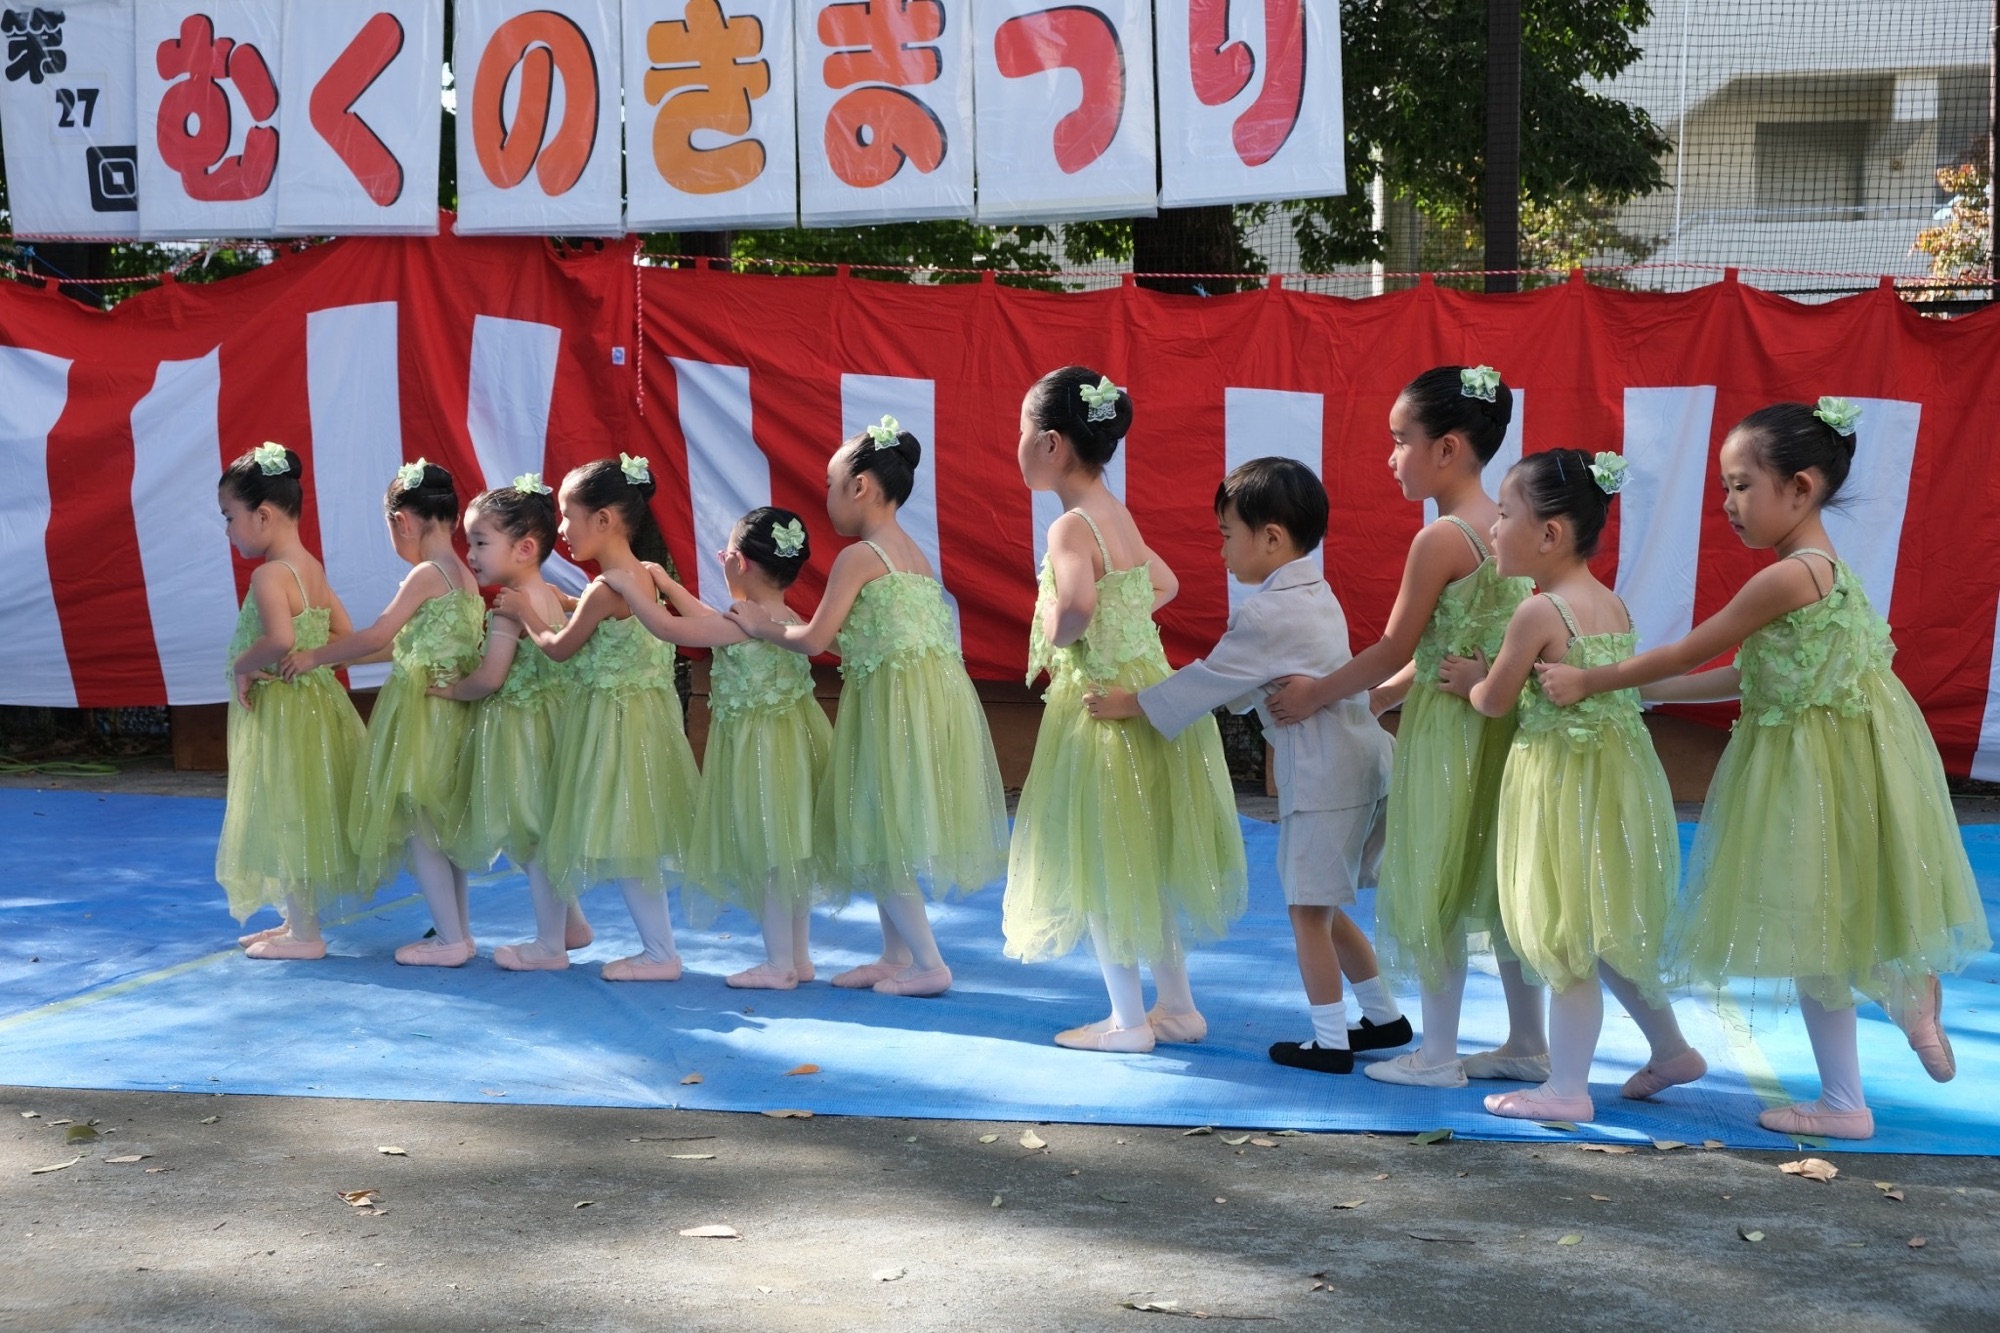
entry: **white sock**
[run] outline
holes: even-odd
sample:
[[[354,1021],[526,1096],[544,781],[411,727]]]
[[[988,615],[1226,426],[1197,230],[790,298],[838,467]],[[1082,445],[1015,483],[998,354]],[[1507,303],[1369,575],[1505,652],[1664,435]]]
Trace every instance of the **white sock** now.
[[[1603,993],[1596,977],[1552,994],[1550,1008],[1550,1077],[1544,1086],[1555,1095],[1565,1097],[1587,1096],[1589,1073],[1603,1020]]]
[[[1446,974],[1438,988],[1421,990],[1420,1011],[1422,1029],[1418,1063],[1429,1068],[1458,1061],[1457,1039],[1466,975],[1465,968],[1461,965]]]
[[[1120,1029],[1130,1029],[1146,1024],[1148,1020],[1138,966],[1118,963],[1112,959],[1109,947],[1108,932],[1101,916],[1093,914],[1089,919],[1092,940],[1111,1004],[1113,1025]]]
[[[1857,1009],[1851,1005],[1838,1009],[1829,1009],[1802,992],[1799,1002],[1821,1079],[1820,1107],[1828,1111],[1841,1112],[1863,1110],[1866,1105],[1862,1087],[1857,1038]]]
[[[454,866],[446,856],[421,836],[413,835],[407,843],[413,873],[432,916],[438,938],[448,944],[457,944],[465,940]]]
[[[641,880],[629,878],[618,882],[640,937],[643,955],[648,961],[665,962],[677,956],[674,934],[670,923],[666,892],[647,887]]]
[[[1393,1022],[1402,1016],[1401,1012],[1382,977],[1378,975],[1365,980],[1349,982],[1349,990],[1360,1008],[1362,1017],[1377,1027]]]
[[[1344,998],[1338,1001],[1321,1005],[1308,1005],[1314,1033],[1311,1044],[1319,1049],[1346,1050],[1349,1046],[1346,1002]]]

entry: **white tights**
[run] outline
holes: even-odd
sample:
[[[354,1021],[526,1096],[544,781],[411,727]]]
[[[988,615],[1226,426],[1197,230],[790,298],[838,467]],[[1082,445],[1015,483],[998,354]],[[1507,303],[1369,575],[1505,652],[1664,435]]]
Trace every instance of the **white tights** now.
[[[1799,1003],[1821,1080],[1821,1092],[1817,1102],[1819,1108],[1834,1112],[1857,1111],[1865,1108],[1858,1054],[1857,1009],[1853,1005],[1831,1010],[1805,994],[1802,983]]]
[[[678,956],[668,912],[667,896],[665,891],[648,887],[640,879],[628,878],[617,881],[637,929],[642,945],[642,955],[647,961],[664,962]]]
[[[1603,1023],[1603,990],[1609,988],[1649,1041],[1651,1063],[1660,1063],[1680,1055],[1689,1048],[1670,1006],[1652,1007],[1635,983],[1607,966],[1599,966],[1596,977],[1552,993],[1550,1009],[1550,1078],[1544,1086],[1554,1097],[1588,1097],[1590,1070]]]
[[[1437,989],[1424,988],[1420,993],[1421,1041],[1421,1063],[1430,1067],[1458,1060],[1457,1045],[1466,974],[1463,964],[1447,972]],[[1512,1055],[1530,1056],[1541,1054],[1549,1048],[1544,1034],[1543,989],[1525,977],[1520,961],[1510,958],[1497,961],[1509,1018],[1509,1036],[1501,1049]]]
[[[1119,1029],[1134,1028],[1148,1022],[1139,967],[1118,963],[1112,960],[1107,925],[1101,916],[1093,913],[1089,919],[1092,940],[1112,1006],[1113,1026]],[[1159,1004],[1168,1014],[1194,1013],[1195,1005],[1188,977],[1183,944],[1176,924],[1169,919],[1163,926],[1161,950],[1150,965]]]
[[[945,966],[929,923],[925,902],[920,892],[882,894],[877,901],[884,942],[882,956],[884,962],[897,963],[916,971],[927,971]]]
[[[763,938],[769,967],[780,972],[797,970],[809,961],[809,935],[810,909],[806,907],[791,908],[775,892],[766,892],[761,917]]]
[[[467,873],[455,864],[420,832],[411,836],[407,844],[412,871],[431,913],[438,938],[448,944],[460,944],[470,937]]]

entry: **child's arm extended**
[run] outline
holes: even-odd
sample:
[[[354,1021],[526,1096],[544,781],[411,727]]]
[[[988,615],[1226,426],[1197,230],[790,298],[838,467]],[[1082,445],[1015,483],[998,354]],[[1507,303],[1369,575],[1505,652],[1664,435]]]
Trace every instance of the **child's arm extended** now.
[[[842,551],[832,565],[826,590],[810,621],[804,624],[783,623],[754,602],[740,600],[731,605],[728,618],[742,628],[747,635],[809,656],[827,651],[851,610],[862,586],[885,571],[881,559],[865,543],[857,543]]]
[[[489,622],[485,648],[480,665],[471,673],[445,686],[431,686],[427,692],[434,696],[466,702],[484,699],[499,689],[504,682],[516,655],[522,631],[520,623],[509,617],[496,615]]]
[[[1489,667],[1481,654],[1473,659],[1449,656],[1439,666],[1439,689],[1467,698],[1479,712],[1488,717],[1503,717],[1516,706],[1531,671],[1540,659],[1560,656],[1566,651],[1570,635],[1558,609],[1547,597],[1536,596],[1520,604],[1510,621],[1500,651]]]
[[[266,562],[253,572],[250,591],[258,612],[262,632],[232,663],[236,699],[246,709],[252,708],[250,686],[256,679],[272,677],[271,669],[293,649],[295,639],[290,599],[293,580],[282,572],[279,564]]]
[[[1138,693],[1119,687],[1093,689],[1085,695],[1084,706],[1093,717],[1103,722],[1143,716],[1170,739],[1220,705],[1242,713],[1254,707],[1269,679],[1273,648],[1262,605],[1255,599],[1240,608],[1230,628],[1207,656]]]
[[[1369,691],[1369,708],[1377,716],[1402,705],[1415,678],[1415,663],[1407,664],[1388,680]]]
[[[600,577],[587,585],[572,615],[559,629],[540,628],[524,597],[511,589],[503,590],[493,603],[496,612],[514,619],[552,661],[567,661],[580,651],[599,623],[627,607],[627,601]]]
[[[634,615],[649,632],[666,642],[687,647],[710,648],[744,641],[748,636],[730,619],[697,599],[656,565],[648,564],[644,567],[651,580],[647,582],[631,570],[608,571],[602,576],[607,584],[625,598]],[[661,605],[650,593],[656,587],[669,598],[673,608]]]
[[[1733,666],[1671,677],[1640,687],[1641,700],[1647,703],[1702,703],[1731,701],[1740,697],[1740,671]]]
[[[1412,543],[1398,594],[1382,637],[1326,677],[1288,677],[1266,703],[1273,719],[1281,724],[1295,723],[1345,698],[1381,684],[1409,662],[1441,594],[1470,551],[1457,525],[1438,521],[1423,530]]]
[[[1751,634],[1781,616],[1819,600],[1823,593],[1804,559],[1783,559],[1754,575],[1720,612],[1698,625],[1683,638],[1616,663],[1587,670],[1550,663],[1539,668],[1543,690],[1553,702],[1566,706],[1588,696],[1622,688],[1642,687],[1691,672],[1739,644]]]
[[[403,581],[389,604],[370,626],[347,633],[318,649],[288,653],[280,665],[280,672],[287,681],[318,667],[371,660],[391,647],[395,635],[426,600],[451,592],[451,585],[434,565],[427,562],[413,568]]]

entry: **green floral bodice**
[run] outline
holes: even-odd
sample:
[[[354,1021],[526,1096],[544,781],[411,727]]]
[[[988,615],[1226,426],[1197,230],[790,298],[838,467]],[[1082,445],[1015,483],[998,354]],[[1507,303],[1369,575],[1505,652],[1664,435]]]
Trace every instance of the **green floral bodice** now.
[[[957,639],[941,585],[934,578],[910,572],[891,571],[864,584],[835,639],[844,679],[855,679],[891,662],[934,654],[958,655]]]
[[[812,694],[813,686],[810,664],[807,656],[773,644],[752,640],[715,648],[711,662],[709,708],[715,719],[725,720],[761,711],[785,708]]]
[[[390,651],[395,669],[436,686],[445,686],[475,671],[482,655],[485,607],[478,594],[456,589],[423,602],[396,634]]]
[[[307,606],[292,618],[294,648],[302,650],[322,648],[330,639],[330,608]],[[228,647],[228,671],[233,674],[233,663],[264,631],[254,597],[246,597],[241,606],[237,623]],[[332,667],[321,667],[300,677],[299,681],[322,675],[332,677]]]
[[[1052,568],[1045,557],[1042,567],[1037,601],[1031,624],[1027,682],[1032,685],[1041,672],[1048,672],[1052,688],[1076,688],[1115,681],[1124,667],[1135,661],[1158,656],[1164,662],[1160,638],[1152,614],[1155,593],[1149,571],[1143,566],[1109,572],[1096,582],[1097,603],[1091,620],[1082,637],[1066,647],[1052,646],[1045,633],[1045,618],[1057,595]]]
[[[541,707],[559,694],[567,683],[568,663],[555,663],[526,633],[521,633],[516,643],[515,654],[505,678],[493,697],[506,705],[516,707]],[[489,613],[487,622],[490,635],[494,617]]]
[[[1861,679],[1873,670],[1889,671],[1895,650],[1887,623],[1874,612],[1858,579],[1844,562],[1836,561],[1833,588],[1819,601],[1787,613],[1747,636],[1734,660],[1741,673],[1741,720],[1765,727],[1789,723],[1811,708],[1831,708],[1851,717],[1868,712],[1868,696]]]
[[[1481,547],[1482,561],[1472,572],[1445,586],[1413,652],[1418,681],[1435,682],[1440,661],[1447,656],[1471,656],[1478,650],[1491,661],[1497,654],[1513,612],[1533,593],[1532,580],[1500,576],[1494,562]]]
[[[674,648],[653,636],[634,615],[621,619],[606,618],[598,623],[589,638],[569,662],[572,682],[581,688],[610,693],[674,687]]]
[[[1631,734],[1644,728],[1638,689],[1622,689],[1594,695],[1568,707],[1555,704],[1542,692],[1538,677],[1532,672],[1519,701],[1516,744],[1524,744],[1537,735],[1557,734],[1575,748],[1597,747],[1612,730]],[[1581,670],[1613,664],[1635,655],[1637,632],[1628,631],[1574,637],[1562,661]]]

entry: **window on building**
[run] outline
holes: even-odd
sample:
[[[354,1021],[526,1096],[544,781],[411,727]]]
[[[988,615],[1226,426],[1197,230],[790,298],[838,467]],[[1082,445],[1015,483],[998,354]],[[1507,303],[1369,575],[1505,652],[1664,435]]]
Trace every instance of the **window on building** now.
[[[1868,121],[1794,121],[1757,123],[1755,141],[1757,208],[1771,220],[1858,217],[1866,199],[1866,154],[1872,126]]]

